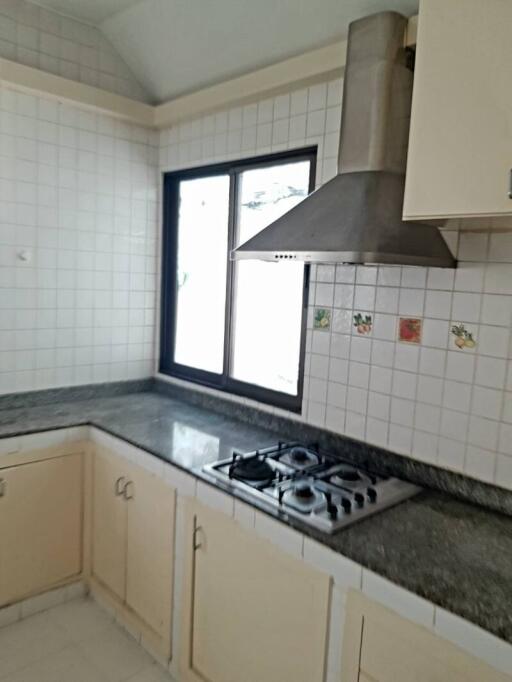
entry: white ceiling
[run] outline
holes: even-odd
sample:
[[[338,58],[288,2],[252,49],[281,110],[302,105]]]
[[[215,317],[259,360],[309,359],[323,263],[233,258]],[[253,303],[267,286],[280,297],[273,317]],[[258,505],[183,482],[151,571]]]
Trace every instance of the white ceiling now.
[[[418,0],[96,0],[42,0],[45,4],[71,15],[94,19],[142,84],[157,103],[253,70],[335,41],[346,36],[348,24],[354,19],[382,10],[396,10],[408,15],[417,13]]]
[[[61,13],[71,17],[97,25],[109,17],[136,4],[139,0],[42,0],[38,3],[47,7],[47,8]]]

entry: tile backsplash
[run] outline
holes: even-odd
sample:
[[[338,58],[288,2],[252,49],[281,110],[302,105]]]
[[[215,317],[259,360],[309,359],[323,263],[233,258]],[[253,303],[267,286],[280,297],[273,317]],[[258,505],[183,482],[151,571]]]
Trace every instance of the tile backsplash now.
[[[427,462],[512,488],[511,406],[512,402],[512,375],[510,357],[512,294],[512,240],[507,232],[476,233],[453,230],[444,233],[460,261],[457,270],[398,267],[367,267],[319,265],[312,268],[306,366],[307,376],[303,415],[310,422]],[[315,329],[313,310],[318,304],[332,311],[332,325],[328,333]],[[358,315],[372,318],[371,330],[362,334],[354,319]],[[490,252],[499,249],[500,263],[493,262]],[[405,341],[400,320],[407,320]]]
[[[509,223],[489,220],[482,231],[464,231],[469,223],[452,223],[443,234],[460,263],[457,270],[399,267],[312,266],[311,276],[304,397],[301,419],[409,456],[512,489],[512,371],[511,354],[512,290],[512,217]],[[336,173],[342,94],[342,80],[334,80],[188,121],[160,133],[160,170],[171,170],[313,145],[318,146],[317,187]]]
[[[157,219],[157,135],[152,131],[127,124],[107,116],[42,97],[38,97],[0,86],[0,393],[150,376],[153,370],[155,314]]]
[[[148,95],[113,47],[97,28],[54,12],[26,0],[0,0],[0,57],[7,59],[57,75],[142,101],[148,101]]]

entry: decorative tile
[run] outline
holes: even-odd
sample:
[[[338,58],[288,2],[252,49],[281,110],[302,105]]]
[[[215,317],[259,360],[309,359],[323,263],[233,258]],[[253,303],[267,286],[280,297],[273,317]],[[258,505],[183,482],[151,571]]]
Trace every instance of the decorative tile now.
[[[403,318],[399,318],[398,335],[399,341],[406,343],[421,344],[422,326],[422,318]]]
[[[373,319],[372,315],[364,314],[360,313],[356,313],[353,317],[353,323],[356,330],[358,334],[365,335],[369,335],[372,331],[373,323]]]
[[[451,325],[451,333],[453,337],[453,342],[455,346],[461,350],[466,349],[475,349],[477,343],[474,337],[474,332],[470,331],[461,323]]]
[[[314,317],[313,324],[315,329],[325,331],[329,331],[331,327],[331,310],[324,308],[314,308]]]

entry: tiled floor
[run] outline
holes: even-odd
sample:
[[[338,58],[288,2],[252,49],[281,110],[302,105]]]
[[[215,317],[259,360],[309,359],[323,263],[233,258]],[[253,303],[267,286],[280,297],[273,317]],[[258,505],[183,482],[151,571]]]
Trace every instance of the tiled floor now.
[[[90,599],[82,598],[61,605],[0,629],[0,682],[172,682],[171,678],[150,658],[148,654],[103,611]]]

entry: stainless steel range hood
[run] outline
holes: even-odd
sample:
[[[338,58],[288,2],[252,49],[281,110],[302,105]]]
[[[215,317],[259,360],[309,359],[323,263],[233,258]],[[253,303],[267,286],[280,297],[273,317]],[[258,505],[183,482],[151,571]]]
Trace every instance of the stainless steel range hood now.
[[[413,77],[410,55],[403,46],[408,19],[395,12],[382,12],[354,22],[350,25],[344,83],[343,106],[337,176],[310,195],[290,211],[232,252],[232,259],[289,260],[330,263],[336,262],[454,267],[455,261],[438,229],[433,225],[401,221],[411,105]]]

